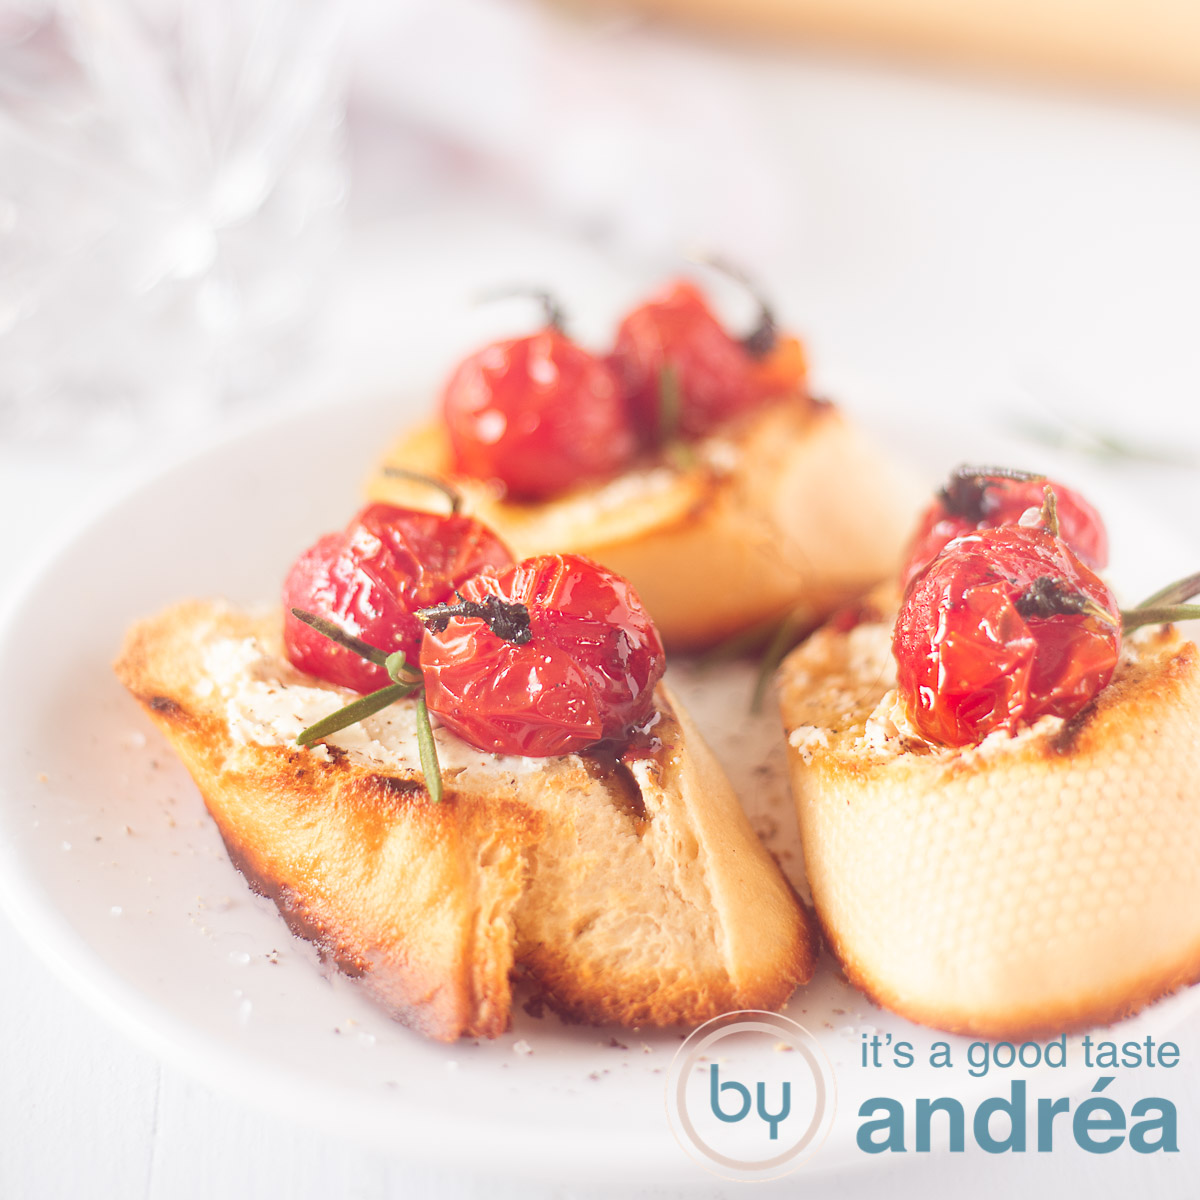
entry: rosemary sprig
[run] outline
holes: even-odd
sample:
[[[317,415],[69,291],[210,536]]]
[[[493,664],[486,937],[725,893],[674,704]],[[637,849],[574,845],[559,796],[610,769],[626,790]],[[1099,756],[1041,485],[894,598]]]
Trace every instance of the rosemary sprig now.
[[[387,656],[383,665],[394,682],[401,684],[414,683],[419,685],[423,682],[420,670],[407,664],[404,651],[397,651]]]
[[[1132,609],[1121,611],[1122,628],[1126,632],[1144,626],[1160,624],[1170,624],[1182,621],[1200,619],[1200,605],[1183,603],[1200,594],[1200,571],[1163,587]]]
[[[443,795],[443,787],[438,757],[423,687],[418,693],[416,701],[417,721],[416,726],[420,759],[428,793],[432,802],[436,804],[441,802]]]
[[[1169,624],[1189,620],[1200,620],[1200,605],[1190,604],[1179,604],[1175,605],[1149,606],[1122,611],[1121,616],[1123,632],[1127,632],[1143,626]]]
[[[767,688],[776,668],[788,651],[798,644],[807,628],[811,625],[811,614],[794,608],[782,617],[775,616],[742,629],[711,648],[695,659],[694,664],[697,671],[706,672],[718,664],[758,652],[758,665],[749,709],[753,714],[761,711]]]
[[[750,705],[750,711],[756,714],[761,712],[767,689],[778,667],[789,650],[798,642],[804,624],[798,611],[792,610],[780,623],[774,635],[763,652],[760,661]]]
[[[659,408],[658,414],[659,436],[668,456],[681,471],[689,469],[696,463],[693,449],[681,436],[682,394],[678,370],[673,363],[667,362],[660,367],[658,392]]]
[[[1147,443],[1140,443],[1108,431],[1089,428],[1059,416],[1060,427],[1038,419],[1017,417],[1009,420],[1009,425],[1018,435],[1052,449],[1070,452],[1105,463],[1142,463],[1184,468],[1196,466],[1196,454]]]
[[[664,443],[670,443],[679,436],[679,430],[681,403],[681,393],[677,368],[673,363],[667,362],[660,367],[658,393],[659,406],[658,419],[660,437]]]
[[[426,789],[433,803],[440,803],[443,796],[443,786],[434,737],[425,696],[423,679],[419,670],[409,665],[403,651],[388,653],[347,632],[334,623],[298,608],[292,608],[292,614],[330,640],[374,664],[384,668],[393,682],[342,707],[302,731],[297,738],[297,744],[307,747],[371,716],[399,700],[416,695],[416,722],[419,753]]]
[[[1158,606],[1180,604],[1200,594],[1200,572],[1163,587],[1135,607],[1140,610]]]
[[[292,608],[291,613],[295,618],[310,626],[318,633],[360,657],[378,666],[386,667],[388,656],[387,652],[373,646],[324,618],[298,608]]]
[[[303,731],[297,739],[298,743],[307,746],[342,729],[365,719],[396,701],[423,689],[421,674],[406,665],[406,657],[403,650],[387,655],[366,643],[360,643],[375,655],[383,655],[383,662],[378,664],[384,666],[393,682],[342,707]],[[343,645],[355,639],[331,623],[324,622],[338,635],[330,639]]]
[[[695,665],[698,670],[705,671],[721,663],[747,655],[753,651],[763,649],[780,627],[780,617],[774,616],[768,619],[739,630],[702,653],[695,660]]]
[[[346,705],[318,721],[301,732],[297,739],[297,743],[309,748],[316,742],[365,719],[395,702],[411,695],[419,685],[391,683]]]

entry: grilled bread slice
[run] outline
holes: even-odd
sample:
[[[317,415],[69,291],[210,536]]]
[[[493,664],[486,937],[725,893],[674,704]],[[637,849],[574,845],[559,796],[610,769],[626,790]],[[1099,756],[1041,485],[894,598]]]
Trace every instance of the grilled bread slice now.
[[[393,446],[367,488],[371,499],[421,508],[437,502],[428,488],[387,474],[391,466],[448,479],[464,496],[466,510],[496,530],[520,558],[546,552],[580,552],[631,580],[669,648],[695,651],[746,627],[795,611],[798,626],[814,627],[828,614],[894,572],[916,509],[916,493],[885,457],[833,406],[798,396],[773,402],[724,434],[692,444],[690,465],[658,463],[543,503],[515,503],[500,496],[492,484],[451,474],[448,440],[440,424],[430,423],[406,434]]]
[[[1044,718],[1015,737],[998,732],[971,749],[935,748],[909,733],[895,700],[890,621],[869,621],[846,633],[823,629],[786,660],[778,678],[808,877],[825,936],[853,982],[884,1007],[938,1028],[992,1038],[1023,1039],[1116,1020],[1200,976],[1200,663],[1196,646],[1169,630],[1133,635],[1112,683],[1073,719]]]
[[[399,1020],[436,1039],[498,1035],[509,1025],[513,973],[527,975],[551,1006],[580,1021],[644,1026],[696,1024],[731,1008],[777,1008],[813,971],[816,940],[808,915],[750,828],[729,783],[688,718],[664,688],[657,693],[659,750],[608,760],[578,755],[544,759],[498,756],[474,749],[443,728],[435,731],[446,797],[431,804],[420,771],[413,705],[400,703],[308,750],[293,744],[300,730],[354,695],[295,671],[282,654],[279,617],[251,617],[218,603],[190,602],[134,627],[116,665],[117,674],[168,738],[194,778],[236,864],[254,889],[273,898],[294,931],[313,940],[340,969],[356,977]]]

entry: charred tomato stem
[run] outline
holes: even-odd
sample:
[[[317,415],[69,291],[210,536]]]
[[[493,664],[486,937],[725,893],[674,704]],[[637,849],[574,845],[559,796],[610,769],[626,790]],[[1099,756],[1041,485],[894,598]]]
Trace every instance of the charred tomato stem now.
[[[1014,469],[962,464],[956,468],[945,486],[940,489],[938,495],[949,514],[963,517],[977,522],[984,518],[983,502],[987,489],[997,478],[1013,482],[1034,482],[1046,478],[1042,475]]]
[[[406,468],[388,464],[383,467],[383,475],[390,477],[423,484],[443,494],[449,502],[451,515],[458,515],[463,505],[463,496],[459,491],[443,481],[427,474]]]
[[[759,310],[756,323],[749,333],[739,339],[741,345],[752,358],[759,359],[765,358],[776,346],[778,339],[778,327],[773,307],[766,299],[757,285],[744,270],[719,256],[707,255],[698,255],[695,260],[709,266],[740,285],[752,298]]]
[[[778,329],[772,310],[764,303],[760,301],[760,313],[758,322],[752,331],[740,339],[741,344],[752,358],[759,359],[765,358],[774,348],[778,339]]]
[[[1119,625],[1117,617],[1081,590],[1072,586],[1065,580],[1043,575],[1035,579],[1015,601],[1015,609],[1024,618],[1035,617],[1043,619],[1061,615],[1083,615],[1090,616],[1113,628]]]
[[[546,327],[561,333],[565,331],[566,312],[559,301],[549,290],[534,286],[514,285],[489,290],[478,297],[478,302],[485,303],[518,297],[528,297],[539,303],[542,309]]]
[[[432,633],[441,633],[446,629],[450,620],[456,617],[481,619],[496,636],[516,645],[526,644],[533,639],[528,608],[522,603],[504,601],[499,596],[489,595],[482,603],[460,600],[455,604],[441,604],[417,611],[416,615]]]

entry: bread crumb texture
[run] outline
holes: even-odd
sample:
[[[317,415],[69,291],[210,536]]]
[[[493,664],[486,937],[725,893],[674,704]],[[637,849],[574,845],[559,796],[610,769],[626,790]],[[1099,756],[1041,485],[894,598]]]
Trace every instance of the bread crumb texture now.
[[[821,925],[851,980],[888,1008],[935,1027],[990,1037],[1029,1037],[1116,1020],[1200,975],[1200,678],[1196,647],[1168,629],[1131,637],[1113,682],[1075,719],[1044,718],[1015,736],[997,732],[973,748],[932,747],[910,728],[896,696],[890,622],[862,624],[846,635],[823,629],[788,658],[780,671],[780,696],[809,881]]]
[[[440,727],[435,732],[447,798],[435,806],[424,789],[411,704],[398,704],[308,750],[294,745],[301,730],[354,695],[294,671],[282,653],[278,616],[251,617],[220,603],[191,602],[134,627],[116,665],[118,675],[171,741],[198,785],[234,861],[255,889],[272,897],[295,932],[314,940],[331,962],[355,977],[399,1019],[433,1037],[494,1036],[509,1027],[512,977],[526,975],[550,1005],[573,1020],[655,1026],[699,1023],[730,1008],[777,1008],[813,971],[817,938],[809,916],[753,833],[727,781],[688,718],[664,688],[658,694],[663,751],[608,771],[579,755],[534,759],[482,753]]]

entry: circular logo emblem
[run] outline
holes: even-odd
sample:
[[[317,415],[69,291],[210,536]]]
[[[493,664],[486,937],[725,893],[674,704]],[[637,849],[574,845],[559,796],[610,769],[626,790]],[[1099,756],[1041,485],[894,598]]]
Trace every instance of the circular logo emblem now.
[[[836,1083],[830,1062],[813,1035],[797,1022],[773,1013],[743,1010],[718,1017],[695,1030],[681,1046],[668,1071],[666,1102],[670,1125],[682,1147],[707,1169],[727,1179],[752,1181],[776,1178],[791,1172],[822,1144],[832,1124],[836,1105]]]

